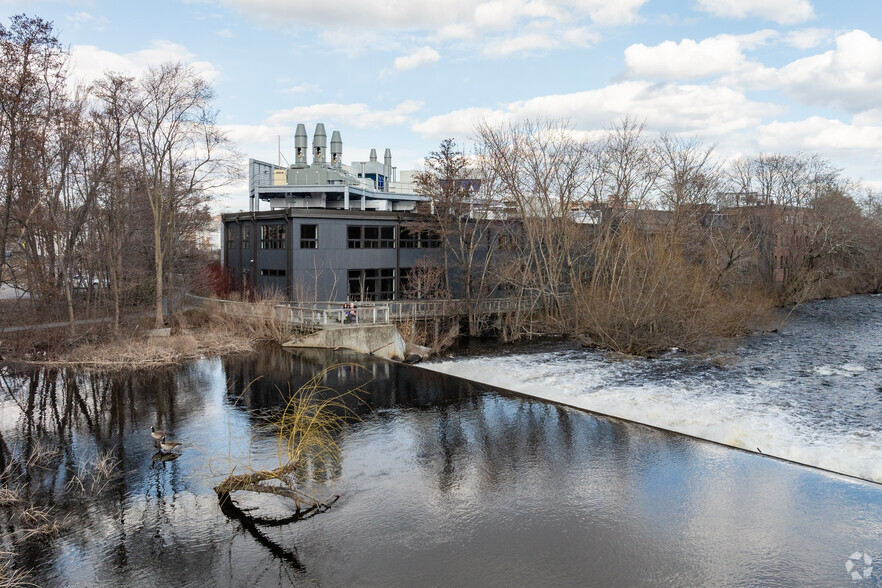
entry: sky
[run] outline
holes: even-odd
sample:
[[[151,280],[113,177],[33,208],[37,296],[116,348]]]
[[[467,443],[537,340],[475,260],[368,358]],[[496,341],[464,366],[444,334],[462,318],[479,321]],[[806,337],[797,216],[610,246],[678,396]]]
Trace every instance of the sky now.
[[[578,131],[603,131],[627,115],[645,123],[648,131],[697,138],[714,147],[721,160],[751,153],[818,153],[853,178],[882,191],[882,2],[875,0],[454,0],[426,2],[415,0],[153,0],[149,2],[90,0],[39,1],[1,0],[4,25],[11,14],[24,13],[53,21],[62,43],[71,50],[74,77],[86,83],[108,70],[136,75],[146,67],[170,60],[187,61],[215,86],[218,120],[246,157],[273,162],[291,160],[295,125],[305,123],[311,139],[317,121],[342,134],[344,162],[367,160],[370,148],[391,149],[398,170],[419,168],[422,158],[450,136],[468,151],[477,121],[496,123],[526,117],[563,119]],[[244,181],[217,200],[218,211],[248,209]]]

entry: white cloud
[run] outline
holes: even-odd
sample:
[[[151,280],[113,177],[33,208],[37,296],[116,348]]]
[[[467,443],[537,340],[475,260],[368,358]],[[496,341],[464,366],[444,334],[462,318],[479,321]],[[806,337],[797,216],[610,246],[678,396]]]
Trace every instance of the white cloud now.
[[[733,37],[717,37],[696,42],[690,39],[684,39],[679,43],[669,41],[650,47],[640,44],[632,45],[625,50],[625,61],[627,68],[627,76],[650,79],[692,79],[732,72],[740,68],[746,62],[739,42]]]
[[[434,49],[428,46],[425,46],[408,55],[396,58],[393,65],[396,70],[401,71],[412,69],[428,63],[439,61],[440,57],[439,53]]]
[[[223,29],[216,31],[216,35],[222,38],[228,39],[235,38],[237,35],[230,30],[228,29]]]
[[[600,40],[598,27],[623,25],[640,21],[640,8],[650,0],[449,0],[443,3],[390,0],[367,2],[360,0],[336,0],[330,3],[311,0],[207,0],[238,9],[242,16],[278,29],[315,29],[328,50],[354,56],[369,52],[387,51],[399,54],[393,69],[409,69],[411,62],[426,63],[414,56],[401,54],[403,48],[425,45],[443,53],[449,46],[460,52],[478,52],[490,57],[503,57],[522,52],[586,47]],[[380,72],[380,77],[387,75],[391,69]]]
[[[878,158],[882,155],[882,126],[848,124],[838,120],[813,116],[804,120],[788,122],[774,122],[758,127],[755,137],[758,145],[764,150],[789,151],[803,150],[828,154],[857,151],[873,154]]]
[[[219,70],[208,61],[194,61],[195,55],[183,46],[169,41],[157,40],[150,43],[149,47],[132,53],[118,54],[90,45],[76,45],[71,48],[71,66],[74,79],[88,83],[102,77],[105,72],[109,71],[138,77],[148,66],[156,66],[169,61],[181,61],[190,63],[199,75],[208,81],[213,83],[219,76]]]
[[[837,107],[853,113],[877,107],[882,93],[882,42],[863,31],[857,30],[837,36],[835,50],[797,60],[778,70],[773,70],[766,81],[770,86],[779,88],[795,98],[808,103]]]
[[[87,25],[99,31],[104,30],[105,26],[110,22],[105,16],[97,17],[85,11],[81,11],[68,16],[67,17],[68,22],[72,23],[74,27],[78,27]]]
[[[762,67],[760,64],[748,61],[743,53],[769,44],[779,36],[778,32],[767,29],[740,35],[720,35],[697,42],[691,39],[684,39],[679,42],[666,41],[654,46],[639,44],[630,45],[625,51],[626,76],[635,78],[677,80],[690,79],[752,71]]]
[[[534,50],[542,50],[551,49],[557,46],[557,42],[546,34],[530,34],[514,38],[497,41],[486,46],[484,50],[485,55],[493,57],[504,57],[514,53],[524,52]]]
[[[317,90],[319,87],[313,84],[306,83],[295,86],[282,90],[283,93],[302,93],[310,91]]]
[[[285,125],[251,125],[229,124],[227,125],[219,125],[220,129],[227,133],[228,137],[241,148],[245,146],[253,144],[268,143],[276,144],[277,137],[282,136],[293,135],[294,132],[293,127]]]
[[[777,22],[783,25],[788,25],[806,21],[815,18],[814,10],[809,0],[697,0],[697,9],[706,12],[718,17],[740,19],[754,17]]]
[[[798,49],[806,50],[813,48],[830,40],[833,38],[833,33],[829,29],[817,28],[806,28],[808,29],[795,30],[786,34],[782,40],[786,44]]]
[[[581,27],[579,28],[575,28],[564,31],[562,38],[565,44],[577,47],[586,47],[600,42],[601,38],[600,34],[586,27]]]
[[[870,125],[882,125],[882,107],[878,108],[867,110],[854,116],[852,120],[852,124],[865,126]]]
[[[314,26],[325,28],[363,29],[367,22],[373,29],[388,30],[430,31],[442,38],[469,38],[481,31],[486,32],[512,31],[527,23],[545,20],[571,25],[586,18],[599,26],[615,26],[639,21],[639,10],[649,0],[449,0],[445,2],[397,2],[393,1],[365,2],[361,0],[337,0],[333,2],[317,2],[313,0],[215,0],[221,3],[239,9],[242,15],[279,28],[290,26]]]
[[[639,19],[639,9],[649,0],[576,0],[575,4],[582,8],[582,10],[587,11],[594,23],[604,26],[612,26],[637,22]]]
[[[471,135],[475,124],[483,119],[492,124],[524,116],[534,118],[546,117],[566,119],[580,129],[587,130],[605,128],[612,120],[629,115],[645,120],[654,128],[674,132],[683,132],[704,136],[717,136],[758,126],[764,117],[781,112],[779,107],[749,100],[742,94],[732,89],[719,86],[660,84],[638,81],[630,81],[611,85],[600,89],[568,94],[542,96],[493,108],[468,108],[429,118],[411,125],[412,129],[426,137],[436,139],[451,136],[465,137]]]
[[[325,122],[340,124],[357,128],[381,127],[405,124],[412,122],[411,115],[423,107],[423,103],[415,100],[407,100],[388,110],[372,110],[367,104],[336,104],[330,103],[296,107],[275,112],[267,119],[270,124]]]
[[[483,52],[489,57],[500,58],[516,53],[557,49],[564,49],[568,47],[586,47],[600,40],[600,35],[596,32],[585,27],[561,31],[557,31],[553,34],[539,33],[532,33],[512,38],[493,41],[486,45]]]

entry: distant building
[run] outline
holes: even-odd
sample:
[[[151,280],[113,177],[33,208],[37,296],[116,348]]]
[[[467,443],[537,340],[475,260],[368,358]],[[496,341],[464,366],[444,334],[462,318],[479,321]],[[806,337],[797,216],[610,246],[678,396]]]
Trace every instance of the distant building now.
[[[307,134],[303,124],[298,124],[295,135],[295,160],[288,168],[255,160],[249,162],[249,212],[222,214],[223,231],[222,260],[242,285],[264,291],[274,289],[293,299],[310,300],[393,300],[399,297],[402,281],[419,258],[437,254],[440,242],[425,235],[412,234],[405,227],[417,203],[424,199],[413,192],[412,172],[404,170],[398,180],[390,149],[386,149],[383,161],[379,161],[373,148],[367,161],[357,161],[348,166],[342,164],[343,147],[340,133],[334,130],[329,146],[323,123],[318,123],[315,129],[312,145],[312,163],[307,163]],[[261,201],[268,205],[268,210],[260,210]]]

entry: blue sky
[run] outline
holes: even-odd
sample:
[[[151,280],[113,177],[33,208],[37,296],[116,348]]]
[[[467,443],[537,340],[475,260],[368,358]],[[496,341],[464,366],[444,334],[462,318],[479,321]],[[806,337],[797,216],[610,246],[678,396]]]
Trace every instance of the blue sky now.
[[[345,162],[366,159],[370,148],[391,148],[398,169],[411,169],[446,136],[467,145],[477,120],[495,122],[521,116],[566,118],[578,131],[601,131],[626,114],[645,121],[649,131],[695,136],[715,146],[721,159],[754,152],[817,152],[849,174],[882,191],[882,4],[877,0],[850,1],[800,0],[450,0],[441,3],[403,0],[207,0],[135,2],[93,0],[53,2],[0,1],[7,15],[23,12],[54,21],[63,43],[72,49],[75,76],[88,81],[107,69],[135,74],[145,66],[172,59],[189,61],[215,84],[220,121],[247,156],[275,162],[279,135],[283,154],[290,157],[296,123],[305,122],[311,136],[316,121],[342,133]],[[247,207],[244,185],[218,203],[221,210]]]

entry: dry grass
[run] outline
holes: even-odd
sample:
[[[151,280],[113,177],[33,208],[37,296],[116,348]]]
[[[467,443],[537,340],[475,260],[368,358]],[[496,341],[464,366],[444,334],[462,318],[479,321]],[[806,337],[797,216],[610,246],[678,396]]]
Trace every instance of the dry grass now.
[[[20,569],[10,570],[7,564],[0,562],[0,588],[13,588],[34,587],[39,586],[31,580],[31,576],[25,571]]]
[[[20,504],[22,500],[17,490],[8,487],[0,488],[0,508],[8,508]]]
[[[149,319],[130,322],[118,337],[108,325],[78,328],[78,335],[72,336],[64,329],[46,329],[5,334],[0,355],[10,362],[60,367],[71,366],[112,370],[145,368],[175,364],[212,355],[222,355],[252,351],[261,342],[282,343],[291,339],[297,330],[285,320],[284,296],[277,292],[243,305],[236,312],[228,313],[221,304],[208,304],[203,308],[188,309],[172,316],[169,322],[172,329],[172,337],[147,337],[146,332],[153,328]]]
[[[101,493],[116,475],[116,469],[120,462],[113,454],[112,449],[81,463],[76,474],[70,479],[67,485],[67,491],[78,491],[83,494],[95,495]]]
[[[290,301],[278,290],[263,292],[259,298],[247,300],[232,300],[233,304],[222,304],[218,302],[206,304],[203,309],[210,317],[212,324],[222,326],[228,331],[260,341],[283,343],[290,340],[298,331],[297,327],[286,320],[288,309],[286,303]]]
[[[116,340],[79,346],[57,358],[38,362],[24,362],[50,366],[72,366],[114,370],[121,369],[137,369],[167,365],[173,365],[212,355],[221,355],[252,351],[257,340],[224,330],[221,325],[216,328],[206,329],[190,333],[180,333],[167,337],[146,337],[142,335],[133,335],[123,336]]]

